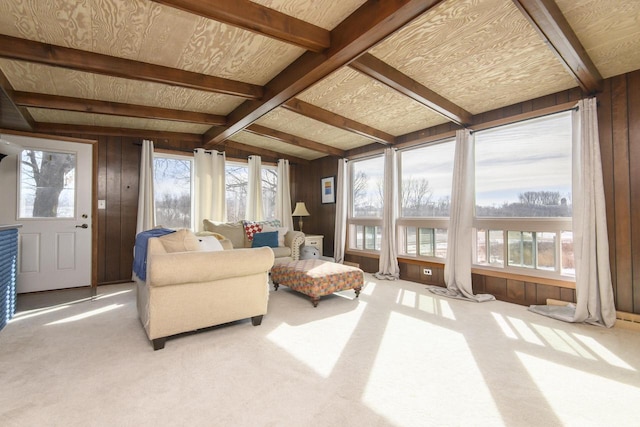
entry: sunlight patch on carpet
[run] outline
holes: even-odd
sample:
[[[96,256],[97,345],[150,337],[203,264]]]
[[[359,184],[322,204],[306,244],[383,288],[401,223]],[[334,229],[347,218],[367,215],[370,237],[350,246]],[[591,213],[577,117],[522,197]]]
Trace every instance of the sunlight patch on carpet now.
[[[325,378],[329,377],[336,364],[340,358],[346,345],[359,323],[360,318],[367,307],[367,303],[360,301],[355,309],[339,314],[297,325],[282,323],[267,336],[271,341],[313,370],[319,375]],[[317,309],[309,307],[310,311]],[[325,304],[332,303],[326,300]]]
[[[16,313],[14,317],[8,323],[14,323],[18,321],[25,320],[31,318],[40,316],[56,312],[71,307],[68,305],[61,305],[59,306],[55,306],[50,308],[40,309],[33,310]]]
[[[81,320],[101,314],[117,309],[123,306],[122,304],[112,304],[110,305],[96,309],[87,311],[83,313],[65,318],[52,322],[46,324],[46,326],[61,324],[73,322]]]
[[[640,388],[625,384],[624,380],[629,374],[604,370],[595,366],[590,361],[585,365],[590,372],[554,362],[517,351],[516,354],[543,396],[559,420],[565,425],[612,425],[611,416],[615,415],[615,425],[635,425],[640,417]]]
[[[593,360],[596,359],[589,352],[576,341],[567,334],[554,328],[533,323],[531,325],[542,338],[553,348],[558,351]]]
[[[529,326],[526,322],[521,319],[516,318],[509,316],[507,318],[510,324],[520,337],[529,343],[541,346],[546,346],[542,341],[537,335]]]
[[[629,370],[636,371],[634,368],[625,362],[620,358],[614,354],[608,349],[601,344],[592,337],[590,337],[578,334],[573,335],[582,342],[586,346],[604,361],[613,366]]]
[[[392,425],[413,425],[418,419],[428,420],[435,416],[444,426],[450,423],[456,425],[502,425],[502,419],[487,385],[464,336],[459,333],[416,318],[393,312],[390,316],[364,392],[362,400],[372,410],[388,419]]]

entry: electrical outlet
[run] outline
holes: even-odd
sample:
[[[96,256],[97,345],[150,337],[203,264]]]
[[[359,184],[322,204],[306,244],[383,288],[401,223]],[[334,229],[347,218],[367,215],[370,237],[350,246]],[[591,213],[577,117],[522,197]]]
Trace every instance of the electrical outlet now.
[[[423,273],[424,275],[431,276],[432,274],[432,270],[430,269],[425,268],[424,270],[423,268]]]

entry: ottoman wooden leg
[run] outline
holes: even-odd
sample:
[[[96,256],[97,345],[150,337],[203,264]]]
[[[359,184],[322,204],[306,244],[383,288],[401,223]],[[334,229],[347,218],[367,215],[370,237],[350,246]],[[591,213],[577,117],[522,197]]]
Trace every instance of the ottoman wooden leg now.
[[[274,282],[273,284],[274,286],[274,290],[277,291],[279,287],[279,284]]]
[[[358,298],[361,290],[361,287],[356,287],[358,288],[354,288],[354,290],[356,294],[356,298]]]
[[[310,297],[312,303],[314,307],[318,307],[317,306],[320,300],[320,297]]]

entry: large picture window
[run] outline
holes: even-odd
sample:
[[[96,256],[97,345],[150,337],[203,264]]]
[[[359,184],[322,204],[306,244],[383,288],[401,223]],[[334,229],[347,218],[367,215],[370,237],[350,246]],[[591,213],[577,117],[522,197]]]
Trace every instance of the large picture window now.
[[[399,153],[400,201],[400,207],[401,217],[398,221],[398,253],[405,256],[414,256],[445,259],[447,247],[447,232],[450,204],[455,144],[453,139],[418,148],[404,150]]]
[[[573,275],[573,246],[571,229],[572,141],[571,113],[563,112],[475,133],[475,246],[474,262],[479,265],[516,271],[535,270],[536,274]]]

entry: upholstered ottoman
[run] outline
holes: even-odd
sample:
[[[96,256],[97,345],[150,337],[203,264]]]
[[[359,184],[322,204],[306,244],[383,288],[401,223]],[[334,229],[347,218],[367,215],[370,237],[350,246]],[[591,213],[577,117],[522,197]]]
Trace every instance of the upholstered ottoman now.
[[[364,275],[361,269],[354,267],[317,259],[307,259],[280,264],[273,266],[271,270],[271,276],[276,292],[280,284],[284,285],[294,290],[309,296],[314,307],[318,305],[320,297],[344,290],[354,289],[357,298],[364,283]]]

